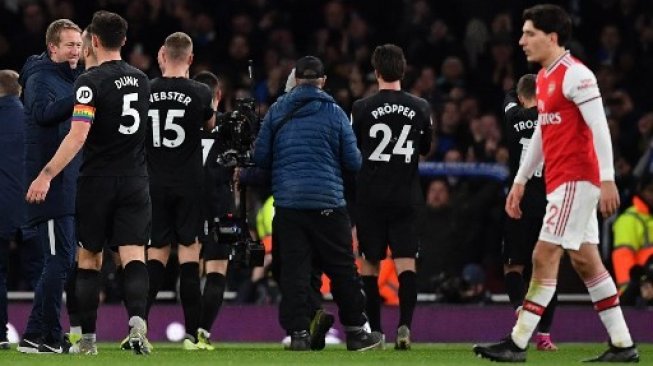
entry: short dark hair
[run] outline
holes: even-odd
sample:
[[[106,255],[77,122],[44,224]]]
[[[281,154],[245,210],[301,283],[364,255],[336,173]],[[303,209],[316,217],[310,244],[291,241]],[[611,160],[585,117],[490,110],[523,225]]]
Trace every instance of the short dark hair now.
[[[565,10],[559,6],[550,4],[543,4],[534,6],[525,10],[523,13],[522,19],[524,22],[528,20],[532,21],[534,27],[548,34],[551,33],[557,33],[558,37],[558,45],[563,46],[570,40],[572,32],[572,25],[571,18]]]
[[[194,76],[193,79],[208,86],[211,90],[212,94],[215,94],[220,87],[220,83],[219,79],[216,75],[209,71],[201,71]]]
[[[165,40],[164,45],[166,54],[170,59],[178,61],[183,61],[186,57],[192,53],[193,48],[193,44],[192,40],[188,34],[181,32],[175,32],[168,36]]]
[[[535,98],[536,92],[536,74],[525,74],[518,81],[516,90],[518,95],[522,97],[527,99],[531,99]]]
[[[374,68],[386,82],[394,82],[403,78],[406,67],[406,60],[402,49],[394,44],[384,44],[386,45],[377,46],[373,53],[371,63]]]
[[[127,21],[118,14],[102,10],[94,13],[91,23],[87,29],[94,35],[98,37],[103,47],[110,50],[115,50],[120,48],[123,44],[125,40],[128,27]]]

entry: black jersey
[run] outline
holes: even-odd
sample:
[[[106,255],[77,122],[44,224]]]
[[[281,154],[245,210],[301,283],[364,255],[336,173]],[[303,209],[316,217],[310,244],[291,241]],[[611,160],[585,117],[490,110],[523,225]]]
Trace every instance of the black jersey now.
[[[156,78],[151,83],[151,88],[147,138],[148,165],[151,183],[160,186],[183,186],[196,187],[201,184],[202,176],[202,144],[200,134],[200,130],[206,120],[211,118],[214,112],[211,105],[212,94],[208,86],[191,79],[181,78]]]
[[[220,217],[230,212],[233,212],[233,195],[231,192],[231,180],[233,175],[234,169],[225,167],[218,163],[218,157],[221,151],[222,147],[217,138],[218,135],[217,128],[210,132],[202,130],[200,134],[202,143],[202,152],[204,164],[204,185],[203,189],[204,197],[204,212],[205,218],[211,220],[215,217]]]
[[[379,93],[355,102],[352,108],[352,124],[363,159],[362,167],[357,176],[356,204],[390,207],[397,207],[418,205],[424,202],[419,180],[418,169],[419,155],[428,153],[431,143],[431,110],[427,101],[402,91],[382,90]]]
[[[512,182],[517,173],[521,162],[525,155],[538,121],[538,112],[536,107],[529,108],[525,108],[521,106],[514,91],[510,91],[506,95],[504,102],[504,106],[507,135],[507,139],[509,146],[509,154],[511,181]],[[521,208],[524,214],[528,216],[543,216],[545,212],[547,202],[545,188],[543,167],[539,167],[526,185],[524,196],[521,202]]]
[[[92,123],[83,151],[83,161],[80,171],[81,176],[147,176],[145,149],[145,136],[150,90],[149,80],[144,73],[121,60],[105,62],[81,75],[75,82],[75,107],[72,120]]]

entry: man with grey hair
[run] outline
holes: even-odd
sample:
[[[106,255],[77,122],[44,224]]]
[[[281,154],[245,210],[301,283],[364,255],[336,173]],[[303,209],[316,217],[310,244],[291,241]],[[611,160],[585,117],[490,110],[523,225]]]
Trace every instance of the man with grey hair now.
[[[32,181],[54,155],[59,145],[70,129],[74,101],[73,85],[81,71],[78,65],[82,41],[80,27],[68,19],[59,19],[50,24],[46,33],[46,53],[29,57],[20,74],[20,83],[23,87],[23,101],[27,118],[25,146],[26,160],[25,165],[27,181]],[[44,257],[43,271],[36,289],[32,311],[18,350],[25,353],[61,353],[65,351],[59,317],[64,284],[73,266],[76,242],[75,225],[75,199],[78,174],[82,156],[76,155],[60,177],[51,181],[50,194],[40,205],[29,204],[27,210],[28,224],[36,227]]]

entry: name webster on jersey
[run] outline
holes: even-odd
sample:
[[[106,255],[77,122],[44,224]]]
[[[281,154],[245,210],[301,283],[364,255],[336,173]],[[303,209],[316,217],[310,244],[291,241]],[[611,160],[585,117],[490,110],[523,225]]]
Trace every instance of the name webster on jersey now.
[[[377,108],[371,111],[371,114],[375,120],[382,116],[394,113],[395,114],[402,114],[412,120],[414,116],[415,118],[416,112],[410,108],[400,104],[385,104],[385,105]]]
[[[168,100],[171,101],[175,101],[183,104],[187,107],[192,100],[192,98],[188,96],[183,93],[171,91],[163,91],[159,92],[155,92],[150,95],[150,103],[157,101],[164,101]]]

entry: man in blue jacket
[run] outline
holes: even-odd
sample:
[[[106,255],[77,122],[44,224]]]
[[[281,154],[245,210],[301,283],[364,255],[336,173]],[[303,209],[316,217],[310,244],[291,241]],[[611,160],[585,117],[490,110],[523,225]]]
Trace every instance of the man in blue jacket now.
[[[6,326],[8,322],[7,283],[10,241],[15,240],[21,247],[21,257],[28,255],[31,263],[22,272],[29,284],[34,287],[34,277],[39,276],[42,265],[40,256],[32,250],[36,245],[33,230],[25,230],[25,209],[26,203],[24,199],[25,186],[24,177],[24,118],[23,106],[19,98],[20,92],[20,86],[18,82],[18,74],[12,70],[0,70],[0,120],[2,124],[0,130],[0,191],[0,246],[0,349],[9,349]]]
[[[26,180],[31,183],[53,156],[69,130],[74,101],[73,88],[74,81],[81,72],[81,67],[77,67],[81,46],[81,29],[68,19],[59,19],[50,24],[46,33],[47,52],[28,58],[21,72],[20,82],[23,87],[23,101],[27,118],[26,133]],[[37,285],[32,311],[18,350],[25,353],[60,353],[67,351],[63,345],[62,330],[59,320],[60,309],[64,283],[73,266],[76,246],[75,225],[75,207],[76,185],[81,159],[79,155],[66,167],[64,172],[52,180],[49,194],[44,203],[28,205],[28,222],[37,228],[45,258],[42,275]]]
[[[280,323],[291,337],[290,350],[309,350],[311,312],[308,300],[313,259],[317,261],[331,281],[333,297],[339,308],[340,320],[347,332],[347,350],[366,350],[381,346],[381,334],[365,332],[364,297],[354,261],[350,224],[344,197],[343,170],[354,172],[361,168],[362,158],[347,116],[330,95],[322,91],[326,78],[322,62],[315,57],[307,56],[297,61],[295,72],[297,86],[271,106],[265,117],[255,145],[254,160],[257,165],[271,170],[273,195],[275,199],[275,216],[273,222],[273,231],[280,242],[281,269],[280,284],[282,299],[280,306]]]

